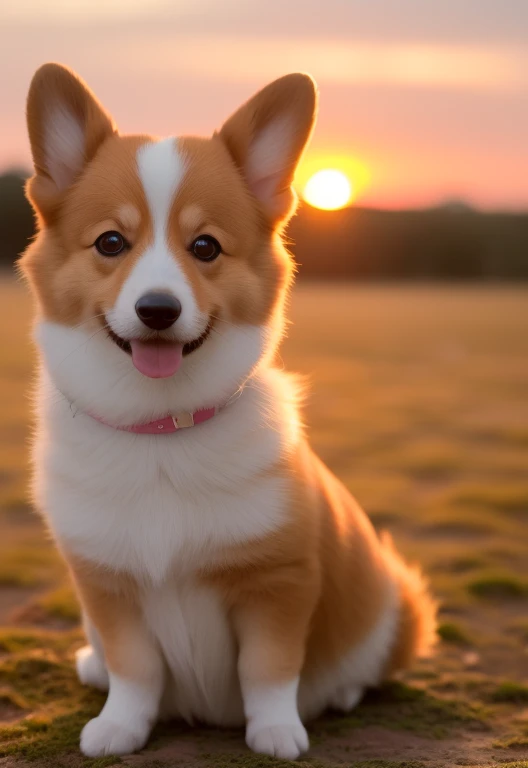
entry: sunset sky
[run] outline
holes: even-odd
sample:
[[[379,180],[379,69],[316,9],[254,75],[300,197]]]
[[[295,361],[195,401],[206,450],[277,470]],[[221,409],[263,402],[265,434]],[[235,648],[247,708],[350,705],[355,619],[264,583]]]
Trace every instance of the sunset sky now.
[[[33,71],[44,61],[55,60],[69,65],[85,78],[115,118],[122,131],[167,134],[211,133],[246,98],[272,78],[296,69],[310,72],[318,81],[321,94],[319,124],[298,178],[301,185],[313,171],[333,167],[347,172],[360,204],[388,207],[423,206],[460,198],[484,208],[528,209],[528,0],[221,0],[16,0],[0,5],[1,118],[0,168],[30,165],[24,118],[25,95]]]

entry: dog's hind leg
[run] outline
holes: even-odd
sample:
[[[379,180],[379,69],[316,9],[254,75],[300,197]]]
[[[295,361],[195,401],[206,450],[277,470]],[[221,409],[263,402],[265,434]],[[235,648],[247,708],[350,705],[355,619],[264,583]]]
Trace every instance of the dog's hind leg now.
[[[109,679],[100,638],[96,629],[93,625],[88,616],[84,613],[83,618],[83,624],[86,636],[88,640],[88,644],[80,649],[76,652],[76,668],[79,679],[82,684],[96,688],[103,691],[108,691],[109,685]]]
[[[334,693],[329,702],[329,707],[334,710],[346,713],[352,710],[362,699],[364,692],[364,687],[357,685],[341,686],[335,693]]]

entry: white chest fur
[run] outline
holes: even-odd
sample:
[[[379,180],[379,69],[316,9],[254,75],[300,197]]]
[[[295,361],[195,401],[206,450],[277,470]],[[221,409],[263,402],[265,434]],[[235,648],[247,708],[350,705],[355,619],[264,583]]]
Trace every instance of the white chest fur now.
[[[73,414],[68,404],[44,381],[42,398],[48,405],[35,449],[36,470],[35,487],[37,500],[58,540],[66,547],[83,557],[115,570],[130,572],[144,582],[161,584],[172,570],[191,572],[212,560],[219,547],[240,543],[265,535],[279,526],[284,521],[287,493],[284,481],[262,472],[279,458],[286,438],[273,426],[265,424],[261,410],[262,392],[257,388],[247,388],[239,398],[207,423],[171,435],[155,436],[130,434],[110,428],[81,413]]]
[[[236,665],[237,656],[235,639],[225,611],[217,594],[207,587],[200,586],[190,580],[176,583],[167,583],[161,588],[145,591],[143,604],[146,621],[157,639],[164,655],[170,674],[161,709],[162,716],[179,716],[191,723],[194,719],[218,725],[241,725],[244,721],[242,700]]]

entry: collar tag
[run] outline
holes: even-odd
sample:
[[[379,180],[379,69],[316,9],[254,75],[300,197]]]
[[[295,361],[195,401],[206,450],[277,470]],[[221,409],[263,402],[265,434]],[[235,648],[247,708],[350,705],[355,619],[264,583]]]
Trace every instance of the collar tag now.
[[[194,416],[192,412],[178,412],[172,417],[174,424],[177,429],[190,427],[194,426]]]

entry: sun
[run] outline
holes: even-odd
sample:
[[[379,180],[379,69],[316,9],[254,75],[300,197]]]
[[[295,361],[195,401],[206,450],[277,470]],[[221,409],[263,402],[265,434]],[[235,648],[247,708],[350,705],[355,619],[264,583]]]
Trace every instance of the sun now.
[[[306,201],[314,207],[326,210],[336,210],[345,207],[352,197],[352,188],[348,177],[342,172],[336,169],[325,169],[317,172],[309,178],[303,189],[303,196]]]

